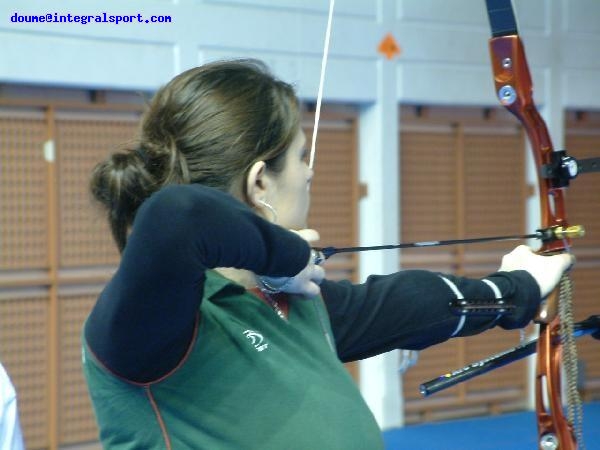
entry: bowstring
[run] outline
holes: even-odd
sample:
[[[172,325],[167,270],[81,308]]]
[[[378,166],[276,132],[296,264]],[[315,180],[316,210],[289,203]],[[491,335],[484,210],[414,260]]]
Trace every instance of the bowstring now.
[[[332,22],[335,0],[330,0],[329,5],[328,17],[326,31],[325,35],[323,52],[321,64],[320,77],[316,103],[315,112],[315,117],[312,136],[309,162],[308,167],[313,170],[316,150],[316,143],[323,93],[325,74],[328,58],[332,26]]]
[[[329,5],[328,17],[325,35],[323,53],[321,65],[320,77],[315,110],[315,119],[313,129],[309,162],[308,167],[313,170],[315,157],[317,133],[319,122],[323,93],[325,74],[328,58],[334,8],[335,0],[330,0]],[[319,309],[316,298],[313,303],[321,328],[328,345],[333,352],[336,352],[334,343],[324,319],[321,309]]]

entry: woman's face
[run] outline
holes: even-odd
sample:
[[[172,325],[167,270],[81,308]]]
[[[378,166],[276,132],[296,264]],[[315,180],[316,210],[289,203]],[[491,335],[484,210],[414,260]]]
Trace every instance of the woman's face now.
[[[272,189],[267,198],[269,202],[277,212],[278,224],[289,229],[306,229],[308,212],[310,204],[310,185],[313,175],[313,170],[308,167],[307,161],[306,138],[304,132],[300,129],[286,153],[284,161],[284,167],[281,172],[273,177]]]

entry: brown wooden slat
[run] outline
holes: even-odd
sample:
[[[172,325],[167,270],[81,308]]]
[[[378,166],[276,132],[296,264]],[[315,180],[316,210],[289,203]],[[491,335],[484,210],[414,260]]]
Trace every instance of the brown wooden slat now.
[[[596,173],[583,174],[571,182],[568,193],[568,216],[572,223],[583,224],[586,228],[586,238],[574,241],[574,248],[595,248],[600,255],[600,221],[600,175]],[[581,135],[568,133],[566,138],[568,154],[582,159],[600,156],[600,133],[588,135]]]
[[[49,303],[47,295],[37,295],[26,292],[13,291],[15,292],[3,292],[0,301],[0,358],[11,378],[17,392],[19,413],[25,442],[28,449],[45,449],[48,445],[48,430],[51,411],[49,409],[49,390],[47,374],[49,361],[48,334],[48,307]]]
[[[455,135],[429,134],[409,132],[401,134],[401,161],[402,169],[401,182],[402,240],[407,241],[417,241],[449,239],[454,238],[456,225],[454,197],[456,184],[454,166],[453,151],[455,140]]]
[[[98,116],[79,112],[79,119],[65,118],[57,120],[57,143],[59,147],[60,193],[60,235],[61,239],[60,262],[63,267],[116,264],[119,256],[111,237],[105,217],[92,203],[88,187],[89,179],[93,167],[121,144],[133,138],[137,125],[136,120],[110,120],[110,115],[100,120]]]
[[[355,143],[355,130],[350,125],[343,128],[333,127],[328,129],[327,118],[321,121],[318,137],[315,164],[315,173],[311,189],[311,207],[308,220],[309,226],[318,230],[321,236],[320,245],[333,246],[347,246],[354,245],[356,238],[357,204],[356,205],[357,179],[356,165],[357,161],[357,153]],[[309,135],[311,130],[306,130]]]
[[[61,444],[73,444],[96,440],[98,431],[81,368],[81,334],[84,321],[96,300],[98,292],[92,292],[88,294],[61,295],[60,302],[60,333],[61,349],[60,378],[59,432]]]
[[[600,313],[600,278],[598,274],[600,270],[600,174],[594,173],[581,175],[571,182],[567,196],[568,213],[571,223],[583,225],[586,229],[586,237],[573,241],[574,253],[578,260],[572,272],[572,278],[574,286],[573,300],[575,320],[582,320],[591,315]],[[566,147],[569,155],[579,158],[599,157],[600,151],[600,114],[591,112],[577,114],[567,113]],[[588,337],[577,340],[577,348],[583,380],[582,391],[586,400],[600,399],[600,361],[598,349],[598,342]]]
[[[9,269],[43,268],[47,266],[47,243],[48,237],[46,223],[47,206],[46,177],[43,149],[45,138],[45,124],[43,118],[34,116],[30,118],[25,117],[7,118],[0,116],[0,205],[0,270]]]

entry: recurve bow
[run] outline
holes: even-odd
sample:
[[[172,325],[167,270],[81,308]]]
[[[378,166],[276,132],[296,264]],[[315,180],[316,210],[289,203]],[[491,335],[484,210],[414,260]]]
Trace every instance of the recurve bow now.
[[[533,87],[523,44],[519,36],[511,0],[486,0],[492,35],[489,44],[496,93],[501,104],[521,122],[527,134],[533,154],[538,175],[538,184],[542,223],[540,228],[545,229],[554,227],[569,228],[566,212],[565,184],[554,178],[544,176],[546,169],[553,166],[556,157],[547,127],[536,107],[532,98]],[[535,387],[537,424],[540,449],[574,450],[578,448],[576,432],[572,422],[565,417],[561,396],[561,370],[565,351],[569,346],[564,343],[567,319],[559,313],[559,287],[543,303],[535,320],[540,326],[540,335],[537,345],[537,361]],[[569,251],[570,244],[568,236],[560,239],[543,242],[539,254],[552,254]],[[568,282],[561,283],[565,290]]]

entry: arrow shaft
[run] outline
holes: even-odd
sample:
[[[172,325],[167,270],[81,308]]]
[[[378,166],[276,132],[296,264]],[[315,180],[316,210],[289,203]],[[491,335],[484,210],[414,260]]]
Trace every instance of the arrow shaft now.
[[[541,233],[537,232],[536,233],[523,235],[515,235],[488,237],[460,239],[433,241],[428,241],[372,246],[336,247],[315,248],[315,250],[322,252],[326,259],[335,254],[367,251],[412,248],[432,247],[476,243],[514,240],[533,239],[542,239]]]

